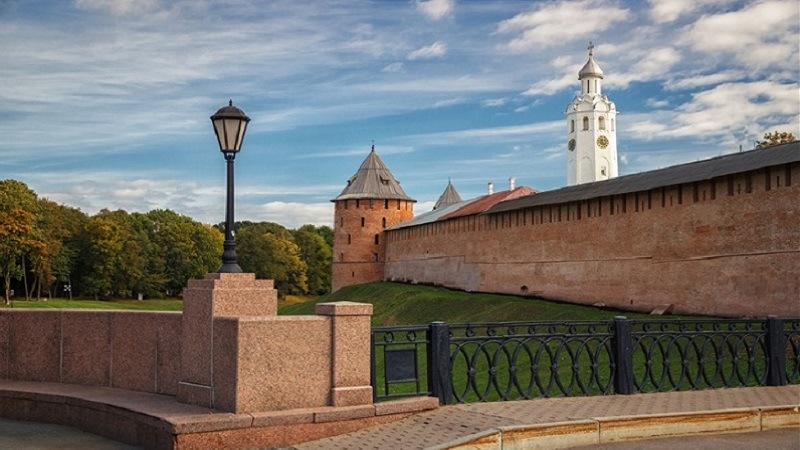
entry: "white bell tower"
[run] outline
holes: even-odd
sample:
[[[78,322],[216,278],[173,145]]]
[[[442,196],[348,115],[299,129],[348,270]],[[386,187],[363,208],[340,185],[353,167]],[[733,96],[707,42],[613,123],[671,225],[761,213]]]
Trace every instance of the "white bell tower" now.
[[[581,93],[569,104],[566,112],[567,118],[567,186],[604,180],[618,176],[616,128],[616,105],[602,94],[602,86],[603,72],[593,59],[593,43],[589,42],[589,60],[578,73],[581,84]]]

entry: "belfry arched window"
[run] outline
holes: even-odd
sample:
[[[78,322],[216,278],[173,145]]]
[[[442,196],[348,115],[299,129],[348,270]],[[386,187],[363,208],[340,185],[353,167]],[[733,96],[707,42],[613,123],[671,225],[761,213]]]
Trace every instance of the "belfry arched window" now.
[[[588,117],[584,117],[583,120],[583,130],[589,130],[589,119]]]
[[[605,118],[606,117],[600,116],[598,120],[598,126],[600,130],[604,130],[606,129]]]
[[[576,121],[572,120],[570,122],[570,133],[574,132],[575,130],[575,122]]]

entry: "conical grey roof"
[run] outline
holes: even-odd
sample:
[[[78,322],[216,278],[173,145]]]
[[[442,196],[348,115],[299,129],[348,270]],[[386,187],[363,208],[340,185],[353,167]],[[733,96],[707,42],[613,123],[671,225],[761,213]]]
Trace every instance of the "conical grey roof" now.
[[[333,201],[352,199],[397,199],[415,201],[405,194],[399,183],[393,176],[376,152],[373,146],[371,151],[359,168],[357,172],[348,180],[347,185],[341,193]]]
[[[450,180],[448,180],[448,184],[445,190],[439,198],[433,208],[433,211],[449,205],[457,203],[462,201],[462,199],[458,193]]]

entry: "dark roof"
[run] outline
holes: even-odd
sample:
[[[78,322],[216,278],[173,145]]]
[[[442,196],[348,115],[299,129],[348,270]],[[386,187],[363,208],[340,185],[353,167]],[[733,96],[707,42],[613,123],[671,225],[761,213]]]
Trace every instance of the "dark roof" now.
[[[347,185],[341,193],[333,201],[352,199],[398,199],[411,201],[415,201],[405,194],[399,183],[393,176],[376,152],[373,146],[371,151],[359,168],[357,172],[347,181]]]
[[[461,202],[463,200],[458,193],[450,180],[448,180],[448,184],[446,188],[435,204],[433,208],[435,210],[441,209],[442,207]]]
[[[624,176],[602,181],[571,186],[506,201],[489,208],[485,213],[495,213],[535,206],[564,203],[585,200],[599,197],[645,191],[668,186],[707,180],[728,175],[791,163],[800,162],[800,140],[792,143],[721,156],[709,159],[631,175]]]

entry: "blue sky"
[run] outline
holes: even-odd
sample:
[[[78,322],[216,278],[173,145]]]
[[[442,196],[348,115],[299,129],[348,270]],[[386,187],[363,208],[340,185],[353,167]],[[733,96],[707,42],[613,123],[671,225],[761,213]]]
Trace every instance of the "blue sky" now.
[[[236,167],[236,220],[273,221],[292,228],[308,223],[331,225],[332,202],[369,152],[371,142],[409,195],[418,200],[417,213],[428,211],[451,179],[464,199],[484,195],[489,180],[502,189],[513,175],[519,184],[546,191],[566,184],[566,106],[579,90],[576,73],[586,61],[588,41],[595,42],[595,59],[605,72],[604,91],[616,104],[621,176],[749,148],[767,131],[784,130],[800,135],[800,7],[797,1],[657,0],[509,1],[433,0],[429,1],[51,0],[0,0],[0,178],[24,181],[40,195],[93,214],[102,208],[144,212],[163,207],[208,223],[224,221],[225,164],[215,142],[209,116],[231,99],[252,118]]]

